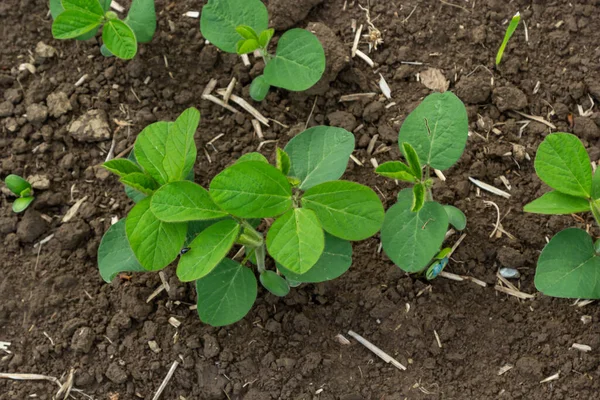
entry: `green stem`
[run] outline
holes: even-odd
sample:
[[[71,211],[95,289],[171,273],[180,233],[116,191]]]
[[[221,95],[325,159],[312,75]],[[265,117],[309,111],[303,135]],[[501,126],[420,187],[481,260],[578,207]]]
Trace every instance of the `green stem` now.
[[[257,264],[257,268],[259,273],[266,271],[265,262],[266,252],[264,244],[255,249],[256,260]]]
[[[433,201],[432,187],[427,187],[425,198],[426,201]],[[428,165],[426,165],[425,178],[425,180],[429,180],[430,178],[430,166]]]
[[[598,226],[599,225],[600,227],[600,199],[596,200],[592,200],[590,201],[591,209],[593,215]]]

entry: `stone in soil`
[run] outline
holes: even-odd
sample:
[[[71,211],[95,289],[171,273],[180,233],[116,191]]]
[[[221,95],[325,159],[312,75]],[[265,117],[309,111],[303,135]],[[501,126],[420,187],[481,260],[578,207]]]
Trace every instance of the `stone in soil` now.
[[[40,190],[47,190],[50,186],[50,181],[46,175],[41,175],[37,174],[39,175],[33,175],[28,177],[27,180],[31,185],[33,189]]]
[[[490,80],[488,77],[475,75],[470,77],[463,77],[456,85],[456,95],[464,102],[470,104],[483,104],[487,102],[490,96],[491,92]]]
[[[34,124],[40,124],[47,120],[48,114],[48,109],[45,105],[36,103],[28,106],[26,110],[26,115],[28,121]]]
[[[50,58],[54,57],[57,53],[57,50],[53,47],[48,45],[41,41],[39,42],[38,42],[36,46],[35,51],[36,56],[43,58]]]
[[[66,93],[60,91],[58,92],[54,92],[49,95],[48,96],[46,101],[49,109],[49,113],[51,117],[57,118],[63,115],[72,110],[72,106]]]
[[[493,102],[501,113],[508,110],[521,110],[525,108],[528,104],[527,97],[524,92],[519,89],[515,87],[509,86],[501,87],[494,90],[492,98]]]
[[[268,10],[271,17],[271,25],[276,31],[286,30],[292,27],[305,18],[313,7],[323,2],[323,0],[295,0],[292,6],[288,0],[270,0],[268,3]]]
[[[0,118],[3,118],[12,116],[15,108],[12,102],[8,101],[3,101],[5,102],[0,103]]]
[[[352,114],[345,111],[338,110],[334,112],[327,115],[330,127],[331,126],[339,127],[345,129],[350,132],[351,132],[355,129],[357,125],[356,118]]]
[[[60,244],[62,249],[67,250],[76,250],[90,234],[90,228],[88,224],[83,221],[76,221],[63,224],[58,229],[55,234],[55,238]]]
[[[43,218],[40,213],[30,208],[24,212],[25,213],[22,219],[17,226],[17,235],[20,241],[24,243],[32,243],[48,230],[49,226],[48,222]]]
[[[82,327],[84,328],[77,329],[72,338],[71,343],[71,348],[76,351],[83,353],[89,353],[92,347],[95,337],[94,331],[88,327]]]
[[[103,110],[90,110],[76,120],[68,127],[68,131],[75,140],[82,142],[95,142],[107,140],[111,138],[111,132],[106,112]]]
[[[105,374],[109,380],[110,380],[114,383],[118,384],[122,384],[126,382],[128,378],[127,372],[118,365],[117,363],[113,362],[109,366]]]
[[[0,220],[0,234],[4,235],[15,232],[17,228],[18,219],[15,215],[11,217],[1,217]]]
[[[203,336],[204,342],[204,356],[207,358],[211,358],[216,356],[220,354],[220,349],[219,344],[217,340],[214,336],[207,334]]]
[[[579,137],[590,141],[597,140],[600,136],[600,129],[592,119],[585,117],[579,116],[574,118],[574,122],[573,133]]]
[[[375,101],[368,104],[365,108],[363,112],[363,118],[365,122],[377,122],[382,115],[384,114],[385,110],[385,105],[379,101]]]
[[[340,72],[349,65],[349,58],[348,53],[343,44],[334,32],[327,25],[320,23],[312,23],[308,25],[307,29],[316,35],[324,48],[326,60],[326,68],[322,77],[315,85],[306,91],[306,95],[323,95],[330,90],[330,83],[335,80]]]

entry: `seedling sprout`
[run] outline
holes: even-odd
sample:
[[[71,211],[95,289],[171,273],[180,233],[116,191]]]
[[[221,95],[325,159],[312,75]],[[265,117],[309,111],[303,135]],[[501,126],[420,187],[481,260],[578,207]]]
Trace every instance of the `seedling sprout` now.
[[[17,175],[12,174],[5,177],[5,183],[8,188],[11,192],[17,196],[17,198],[13,203],[12,209],[16,213],[20,213],[26,210],[33,201],[34,199],[33,194],[33,190],[31,184],[26,180]]]
[[[510,39],[513,35],[521,19],[520,12],[517,12],[512,18],[507,28],[504,38],[500,47],[497,53],[496,60],[496,67],[500,64],[506,47]]]

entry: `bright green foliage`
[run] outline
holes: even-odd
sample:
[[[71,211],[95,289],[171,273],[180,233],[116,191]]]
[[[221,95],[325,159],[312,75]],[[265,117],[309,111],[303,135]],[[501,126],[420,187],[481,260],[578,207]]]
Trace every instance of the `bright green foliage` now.
[[[375,172],[381,176],[406,182],[413,183],[412,189],[405,189],[398,194],[398,202],[387,211],[381,231],[382,248],[391,260],[402,269],[410,273],[421,273],[430,266],[428,276],[434,279],[445,265],[438,263],[430,264],[432,258],[438,253],[450,224],[460,231],[466,228],[466,216],[454,206],[444,206],[434,201],[432,191],[433,181],[430,177],[431,169],[448,169],[457,162],[464,150],[468,134],[468,120],[464,104],[451,92],[430,94],[406,119],[400,129],[398,141],[400,149],[407,162],[392,161],[381,164]]]
[[[597,199],[600,189],[598,173],[592,174],[591,162],[584,146],[576,136],[566,133],[554,133],[547,136],[538,149],[535,161],[535,168],[539,178],[555,190],[548,192],[525,206],[523,211],[541,214],[569,214],[587,211],[591,211],[596,221],[600,225],[600,205]],[[571,228],[561,231],[551,239],[542,252],[538,260],[535,281],[536,288],[549,296],[594,299],[600,298],[600,260],[591,236],[583,230]]]
[[[12,210],[16,213],[20,213],[26,210],[33,201],[34,200],[32,187],[29,182],[17,175],[11,174],[5,178],[5,183],[7,187],[17,198],[13,203]]]
[[[205,38],[222,50],[230,53],[245,54],[257,51],[261,54],[265,62],[264,75],[257,76],[250,87],[250,96],[257,101],[262,101],[266,96],[271,86],[278,87],[292,91],[302,91],[310,88],[319,81],[325,70],[325,54],[322,46],[317,37],[309,31],[302,29],[292,29],[284,33],[279,40],[275,55],[269,54],[268,50],[269,44],[274,34],[274,29],[268,29],[268,10],[260,0],[210,0],[203,8],[200,25],[201,31]]]
[[[292,287],[304,282],[321,282],[338,277],[348,269],[351,263],[352,245],[347,241],[364,239],[378,232],[384,217],[383,205],[373,190],[357,183],[336,180],[343,174],[354,145],[353,135],[339,128],[316,127],[299,134],[288,145],[285,150],[277,149],[274,167],[261,153],[248,153],[213,178],[208,190],[193,182],[193,165],[196,155],[194,136],[200,117],[196,109],[188,109],[174,122],[157,122],[147,127],[138,135],[133,152],[127,160],[111,160],[104,167],[120,176],[136,203],[123,224],[110,229],[105,235],[99,256],[99,263],[104,279],[109,280],[118,272],[144,270],[154,271],[163,268],[180,256],[176,273],[181,282],[196,281],[200,319],[212,325],[219,326],[237,321],[248,312],[256,297],[257,281],[247,262],[255,264],[262,285],[276,296],[285,296]],[[240,263],[227,258],[239,251],[239,246],[244,246],[246,258]],[[280,271],[268,270],[266,260],[267,254],[273,258]],[[275,218],[272,222],[262,223],[262,218]]]
[[[115,56],[127,60],[133,58],[137,52],[137,42],[150,42],[156,29],[156,17],[154,0],[133,0],[129,13],[126,19],[122,21],[118,18],[117,14],[109,10],[111,1],[107,0],[50,0],[50,9],[53,19],[52,32],[55,39],[71,39],[86,40],[92,38],[102,26],[102,38],[104,43],[101,48],[101,53],[106,56]]]
[[[506,47],[510,39],[513,35],[520,21],[521,17],[518,11],[512,18],[507,29],[499,50],[498,50],[495,62],[497,67],[501,61]]]

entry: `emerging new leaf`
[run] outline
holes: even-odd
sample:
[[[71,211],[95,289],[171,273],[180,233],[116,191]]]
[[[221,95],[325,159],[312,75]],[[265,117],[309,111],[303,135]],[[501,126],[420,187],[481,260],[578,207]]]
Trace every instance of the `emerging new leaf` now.
[[[420,182],[423,178],[421,164],[418,156],[415,150],[410,144],[405,142],[406,143],[402,143],[402,150],[410,168],[412,175]]]
[[[291,167],[291,162],[288,154],[283,150],[278,147],[276,151],[277,152],[276,159],[276,166],[284,175],[288,175],[289,172]]]
[[[418,183],[413,186],[413,200],[411,208],[412,213],[413,212],[417,212],[423,207],[425,200],[425,187],[422,183]]]
[[[385,177],[394,179],[406,182],[415,182],[416,178],[413,174],[411,168],[407,165],[401,162],[397,161],[390,161],[379,165],[375,171],[378,174]]]

